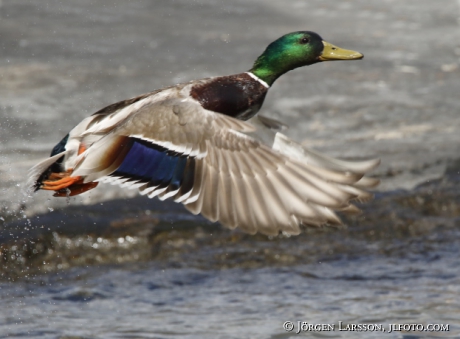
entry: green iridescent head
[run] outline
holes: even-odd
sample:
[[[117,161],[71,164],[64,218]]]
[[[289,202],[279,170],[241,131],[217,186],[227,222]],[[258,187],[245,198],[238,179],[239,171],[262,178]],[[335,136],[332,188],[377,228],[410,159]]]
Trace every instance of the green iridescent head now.
[[[316,33],[308,31],[299,31],[287,34],[272,42],[266,49],[262,55],[258,57],[250,71],[252,73],[270,85],[281,75],[293,69],[323,61],[340,60],[349,60],[362,59],[363,55],[357,51],[345,50],[326,42]]]

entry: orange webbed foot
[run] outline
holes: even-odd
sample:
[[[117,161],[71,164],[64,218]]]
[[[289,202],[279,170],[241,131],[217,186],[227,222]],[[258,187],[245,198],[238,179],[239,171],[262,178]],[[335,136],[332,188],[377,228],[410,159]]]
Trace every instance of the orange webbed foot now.
[[[56,179],[54,180],[47,180],[43,181],[41,188],[40,186],[41,189],[50,190],[55,190],[55,191],[67,188],[72,185],[76,184],[80,182],[83,183],[81,178],[80,176],[72,177],[70,175],[71,172],[67,171],[68,172],[55,173],[51,174],[49,178],[50,179]]]
[[[70,175],[73,171],[74,170],[70,169],[65,172],[53,173],[52,173],[49,175],[48,180],[44,181],[44,183],[47,182],[54,182],[60,179],[67,177],[71,176]]]
[[[71,175],[74,169],[70,169],[65,172],[53,173],[49,174],[48,180],[43,181],[40,188],[46,190],[52,190],[57,192],[53,196],[60,197],[64,197],[77,195],[85,192],[97,186],[98,182],[83,183],[83,180],[81,176],[77,176],[73,177]]]

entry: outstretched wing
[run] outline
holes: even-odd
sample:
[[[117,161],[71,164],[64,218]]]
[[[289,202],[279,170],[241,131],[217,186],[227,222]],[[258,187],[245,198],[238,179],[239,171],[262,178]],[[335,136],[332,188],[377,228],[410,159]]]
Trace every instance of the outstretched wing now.
[[[350,209],[350,200],[365,193],[356,184],[363,177],[363,173],[321,166],[321,162],[307,163],[273,149],[256,138],[254,124],[205,110],[192,99],[169,98],[143,105],[127,119],[104,129],[106,134],[78,157],[73,175],[83,177],[85,182],[98,181],[107,181],[138,188],[142,193],[162,199],[170,198],[182,203],[194,214],[200,213],[212,221],[218,221],[231,228],[239,227],[251,233],[277,234],[280,230],[294,235],[300,232],[300,225],[340,224],[340,220],[333,211]]]

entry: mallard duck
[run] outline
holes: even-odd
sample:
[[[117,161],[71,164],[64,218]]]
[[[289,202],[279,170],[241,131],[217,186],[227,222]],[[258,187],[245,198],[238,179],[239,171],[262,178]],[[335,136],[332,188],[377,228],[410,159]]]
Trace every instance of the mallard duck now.
[[[182,203],[193,214],[201,214],[206,218],[232,228],[238,227],[249,233],[259,232],[271,235],[280,233],[299,234],[303,225],[341,224],[337,211],[350,212],[359,210],[349,201],[369,199],[371,195],[365,190],[378,184],[378,180],[363,176],[379,164],[379,159],[353,162],[331,158],[304,147],[281,134],[284,124],[257,114],[271,85],[284,73],[299,67],[332,60],[354,60],[364,58],[361,53],[340,48],[324,41],[318,34],[308,31],[299,31],[284,35],[270,44],[249,71],[233,75],[201,79],[164,88],[107,106],[82,121],[54,147],[49,158],[37,164],[30,170],[29,183],[34,190],[52,190],[57,197],[73,196],[95,188],[100,181],[138,189],[141,194]]]

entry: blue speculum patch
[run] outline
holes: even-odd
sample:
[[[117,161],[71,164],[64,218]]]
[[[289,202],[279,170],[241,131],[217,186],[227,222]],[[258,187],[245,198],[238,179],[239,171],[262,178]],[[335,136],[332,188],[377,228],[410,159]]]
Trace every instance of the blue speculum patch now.
[[[177,189],[181,185],[184,175],[187,159],[184,155],[172,154],[168,150],[150,143],[140,140],[135,140],[130,150],[120,166],[111,176],[128,177],[142,181],[149,182],[155,186],[159,185],[164,187],[170,185]]]

